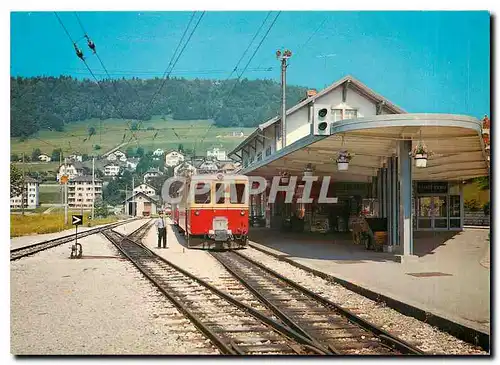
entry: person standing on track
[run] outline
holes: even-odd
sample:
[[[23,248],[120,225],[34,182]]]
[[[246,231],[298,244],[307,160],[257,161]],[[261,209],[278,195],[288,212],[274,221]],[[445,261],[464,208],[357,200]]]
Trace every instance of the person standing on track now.
[[[166,226],[163,214],[163,210],[159,212],[159,217],[156,221],[155,223],[158,231],[158,248],[161,248],[161,242],[163,239],[163,248],[168,248],[167,241],[166,232],[167,234]]]

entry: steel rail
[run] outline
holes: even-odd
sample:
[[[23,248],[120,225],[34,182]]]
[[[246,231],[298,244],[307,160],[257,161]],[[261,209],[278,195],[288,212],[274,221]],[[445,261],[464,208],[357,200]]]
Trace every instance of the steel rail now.
[[[35,243],[20,247],[16,248],[10,250],[10,261],[14,261],[19,259],[60,245],[71,241],[75,239],[75,234],[70,234],[64,236],[40,242]],[[113,223],[100,227],[93,228],[86,231],[80,232],[76,235],[77,238],[81,238],[102,232],[104,230],[113,228],[121,225],[130,223],[136,220],[136,218],[132,218],[124,221]]]
[[[187,317],[188,317],[195,326],[204,334],[225,354],[235,355],[240,353],[237,350],[232,348],[231,345],[226,343],[209,328],[203,324],[202,320],[199,318],[164,288],[159,281],[154,278],[125,251],[116,240],[116,238],[112,237],[106,230],[103,233],[109,241],[113,243],[118,250],[148,279]],[[128,238],[116,232],[113,232],[121,238],[119,239],[125,239]]]
[[[293,329],[269,317],[216,288],[205,281],[188,272],[155,253],[147,247],[127,237],[116,232],[113,232],[121,238],[135,244],[151,257],[164,263],[183,275],[202,286],[239,309],[249,314],[277,333],[286,338],[295,342],[314,353],[322,355],[334,355],[335,353],[315,343],[308,338],[297,332]],[[158,281],[150,276],[140,265],[137,260],[132,257],[121,247],[119,243],[110,239],[113,244],[154,284],[170,299],[174,296],[165,293],[169,292]],[[176,300],[172,302],[184,313],[189,310],[178,301]],[[214,345],[222,341],[221,350],[225,353],[231,353],[224,346],[225,342],[222,340],[215,340]],[[201,324],[194,322],[204,334],[207,329],[198,326]],[[237,347],[232,346],[232,350],[238,352]],[[197,317],[192,312],[188,317]],[[214,335],[207,332],[209,338]],[[109,238],[105,230],[104,234]],[[295,352],[300,353],[296,349]]]
[[[388,345],[405,354],[420,355],[425,355],[426,353],[414,346],[392,334],[371,323],[337,304],[315,293],[301,285],[287,278],[273,270],[262,264],[234,250],[232,253],[242,258],[252,265],[256,266],[267,273],[292,287],[305,295],[321,304],[325,307],[332,310],[346,318],[353,323],[374,334],[383,342]]]
[[[261,301],[285,324],[305,337],[309,338],[315,345],[319,347],[324,347],[320,344],[319,340],[305,330],[295,321],[286,314],[275,305],[263,294],[256,288],[252,285],[228,265],[221,257],[222,252],[216,252],[210,251],[210,254],[228,271],[242,284],[254,294]],[[329,345],[330,350],[337,355],[341,355],[343,353],[331,345]]]
[[[127,235],[127,236],[133,240],[141,240],[146,234],[152,226],[154,222],[153,218],[151,218],[146,221],[146,223],[142,225],[131,233]]]

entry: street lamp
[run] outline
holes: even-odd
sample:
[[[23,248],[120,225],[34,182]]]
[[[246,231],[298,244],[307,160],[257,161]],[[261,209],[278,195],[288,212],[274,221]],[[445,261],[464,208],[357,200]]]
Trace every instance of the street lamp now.
[[[282,95],[281,126],[281,130],[282,148],[286,147],[286,123],[285,125],[286,119],[286,77],[287,59],[292,56],[292,52],[288,49],[282,50],[284,51],[278,50],[276,52],[276,58],[281,61],[281,81]]]

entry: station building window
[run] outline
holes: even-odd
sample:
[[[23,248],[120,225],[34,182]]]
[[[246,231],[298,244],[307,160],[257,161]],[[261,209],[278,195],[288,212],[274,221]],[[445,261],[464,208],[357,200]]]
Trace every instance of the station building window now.
[[[431,182],[415,182],[416,192],[416,230],[456,230],[462,228],[462,218],[463,214],[462,209],[462,196],[460,190],[460,186],[458,183],[438,182],[435,181]]]
[[[357,118],[357,110],[355,109],[347,109],[335,108],[337,109],[332,109],[332,113],[334,121],[337,121],[347,119],[353,119]]]

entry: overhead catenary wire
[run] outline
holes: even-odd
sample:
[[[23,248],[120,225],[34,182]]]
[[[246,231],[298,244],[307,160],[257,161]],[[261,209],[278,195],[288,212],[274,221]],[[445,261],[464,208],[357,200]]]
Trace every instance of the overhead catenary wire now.
[[[187,40],[175,59],[172,64],[172,61],[176,55],[176,51],[171,59],[171,60],[164,73],[162,82],[157,91],[153,95],[145,110],[149,109],[153,103],[157,95],[160,93],[169,77],[183,53],[190,41],[194,33],[198,27],[201,21],[205,14],[205,11],[203,11],[194,27],[189,35]],[[193,12],[187,27],[175,51],[179,48],[190,25],[193,19],[196,12]],[[142,121],[138,123],[138,128],[140,128]],[[170,71],[167,70],[170,68]]]
[[[246,70],[260,48],[264,41],[267,37],[277,20],[282,11],[279,11],[270,25],[256,48],[246,64],[242,72],[238,76],[232,87],[229,92],[228,92],[219,109],[212,119],[215,121],[218,116],[221,112],[225,104],[234,90],[237,84]],[[204,136],[200,142],[200,146],[201,146],[214,124],[213,122],[208,128]],[[261,27],[260,27],[257,33],[257,35],[260,31]],[[251,44],[254,41],[252,40]],[[267,16],[266,19],[267,21]]]
[[[108,100],[118,114],[122,119],[126,119],[115,104],[115,103],[108,94],[101,84],[101,83],[92,70],[86,61],[84,57],[79,57],[85,65],[87,69],[94,79],[104,95]],[[61,25],[65,31],[68,37],[73,44],[76,50],[78,50],[77,46],[63,22],[56,12],[54,13],[58,20]],[[126,121],[130,131],[132,132],[132,136],[137,139],[129,121]]]
[[[108,78],[112,84],[114,88],[115,94],[119,95],[118,94],[115,83],[112,82],[111,77],[104,63],[98,53],[94,43],[92,42],[93,47],[91,47],[91,40],[77,12],[73,12],[84,34],[84,38],[87,38],[88,45],[96,56],[100,63]],[[131,88],[138,98],[140,97],[136,89],[125,79],[126,84]],[[126,122],[129,129],[133,137],[137,140],[137,137],[132,129],[131,123]],[[91,71],[89,66],[86,64],[87,68],[91,73],[96,81],[98,82],[94,72]],[[101,137],[102,135],[102,121],[99,124],[100,132]]]

